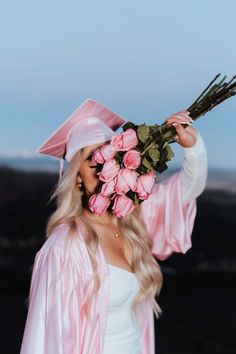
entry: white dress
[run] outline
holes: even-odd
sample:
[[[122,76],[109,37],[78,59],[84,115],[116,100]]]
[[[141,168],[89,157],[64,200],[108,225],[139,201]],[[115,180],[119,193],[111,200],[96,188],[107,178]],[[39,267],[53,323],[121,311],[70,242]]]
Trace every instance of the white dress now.
[[[140,349],[140,331],[138,327],[138,323],[132,318],[130,306],[139,289],[139,284],[135,274],[119,267],[108,264],[110,274],[109,275],[110,288],[109,289],[109,305],[107,323],[105,335],[103,354],[141,354]]]

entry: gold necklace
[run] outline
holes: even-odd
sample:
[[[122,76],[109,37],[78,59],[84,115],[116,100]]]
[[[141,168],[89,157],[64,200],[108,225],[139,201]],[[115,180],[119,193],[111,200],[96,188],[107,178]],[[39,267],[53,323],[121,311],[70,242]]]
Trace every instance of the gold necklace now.
[[[112,231],[113,234],[116,239],[121,239],[122,237],[120,233],[116,231],[117,232]],[[100,222],[100,225],[105,226],[107,225],[105,224],[101,224]],[[99,237],[100,241],[102,241],[102,239],[103,238]]]
[[[121,235],[117,232],[115,232],[114,235],[115,238],[121,238]]]
[[[113,232],[114,236],[115,239],[119,240],[123,237],[117,232]],[[99,236],[99,239],[102,243],[102,237]]]

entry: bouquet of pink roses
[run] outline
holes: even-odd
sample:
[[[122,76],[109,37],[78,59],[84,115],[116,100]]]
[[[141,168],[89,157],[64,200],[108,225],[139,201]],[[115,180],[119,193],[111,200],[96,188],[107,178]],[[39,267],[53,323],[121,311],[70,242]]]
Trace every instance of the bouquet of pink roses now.
[[[106,144],[94,152],[93,157],[94,162],[102,165],[102,169],[98,173],[99,179],[103,182],[100,189],[100,193],[94,195],[90,197],[89,204],[90,209],[95,213],[100,214],[107,209],[112,200],[113,202],[112,210],[117,217],[125,216],[133,210],[135,206],[143,200],[147,199],[155,183],[155,174],[152,167],[147,165],[145,166],[145,158],[141,157],[142,145],[135,130],[130,128],[129,128],[119,135],[114,135],[111,139],[110,144]]]
[[[156,181],[157,173],[161,173],[167,169],[166,162],[172,159],[174,154],[169,144],[175,142],[173,139],[176,134],[175,128],[165,123],[161,125],[136,125],[132,122],[128,122],[122,127],[123,132],[112,137],[110,143],[103,146],[95,151],[92,158],[97,165],[99,170],[98,174],[100,182],[98,193],[91,196],[89,200],[89,207],[91,211],[101,215],[112,203],[112,212],[118,217],[124,217],[134,210],[136,205],[140,204],[144,200],[148,198]],[[193,120],[196,120],[214,107],[228,98],[236,94],[236,88],[235,75],[228,83],[224,83],[226,76],[217,84],[213,84],[221,74],[218,74],[214,79],[188,109]],[[189,125],[183,124],[184,128]]]

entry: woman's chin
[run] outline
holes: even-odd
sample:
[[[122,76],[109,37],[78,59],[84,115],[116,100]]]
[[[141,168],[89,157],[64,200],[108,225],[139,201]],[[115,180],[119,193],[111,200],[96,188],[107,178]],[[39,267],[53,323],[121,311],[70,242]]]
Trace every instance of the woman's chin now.
[[[89,197],[93,195],[93,194],[97,194],[99,192],[98,190],[99,184],[99,180],[98,180],[94,187],[89,190],[86,189],[85,191],[87,196]]]

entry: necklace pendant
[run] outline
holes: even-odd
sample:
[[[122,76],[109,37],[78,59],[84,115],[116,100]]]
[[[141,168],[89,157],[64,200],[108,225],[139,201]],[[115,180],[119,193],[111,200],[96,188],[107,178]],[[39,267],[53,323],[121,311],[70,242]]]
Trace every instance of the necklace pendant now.
[[[115,234],[115,238],[119,238],[120,236],[120,235],[117,231]]]

